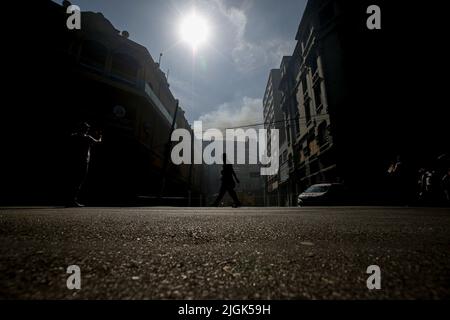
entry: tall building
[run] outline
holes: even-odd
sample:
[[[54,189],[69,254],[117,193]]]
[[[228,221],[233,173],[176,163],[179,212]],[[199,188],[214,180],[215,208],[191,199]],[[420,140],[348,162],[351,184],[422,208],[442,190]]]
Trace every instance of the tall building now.
[[[280,174],[287,180],[289,205],[295,205],[297,195],[311,185],[323,182],[343,182],[358,199],[378,201],[389,197],[389,180],[386,173],[389,165],[399,156],[404,164],[405,189],[413,189],[415,185],[415,171],[439,155],[448,152],[448,147],[444,147],[443,110],[439,103],[422,101],[423,109],[417,107],[417,102],[423,100],[424,87],[430,89],[428,82],[413,81],[414,77],[406,76],[416,71],[419,75],[425,72],[413,61],[418,49],[424,57],[430,55],[425,48],[416,49],[414,37],[404,33],[402,27],[393,24],[392,15],[383,15],[383,29],[371,31],[366,25],[366,11],[369,5],[378,4],[384,12],[397,12],[395,6],[385,1],[361,1],[357,3],[334,0],[310,0],[307,4],[296,34],[297,43],[291,57],[283,57],[280,68],[280,105],[285,118],[286,145],[281,144],[281,160]],[[272,123],[270,112],[264,112],[268,124]],[[270,96],[272,89],[269,82],[265,96]],[[269,100],[265,101],[265,107],[271,112]],[[277,180],[268,184],[279,186],[281,181]],[[286,178],[286,167],[290,168]],[[268,193],[274,189],[269,187]]]
[[[325,2],[317,1],[309,1],[301,22],[296,36],[297,44],[293,53],[293,57],[289,62],[282,63],[284,71],[282,92],[286,98],[283,110],[288,117],[293,120],[287,128],[290,132],[293,160],[290,172],[291,180],[295,181],[292,186],[293,195],[297,194],[312,184],[323,182],[336,182],[341,179],[337,172],[333,136],[331,129],[329,95],[334,93],[343,94],[349,89],[343,81],[335,81],[336,77],[342,76],[345,70],[341,69],[340,57],[337,35],[333,30],[333,26],[326,24],[331,21],[326,21],[330,8],[325,5],[334,6],[335,2],[329,2],[323,6]],[[331,101],[332,107],[339,111],[339,102],[338,98]],[[332,94],[331,98],[338,97]],[[291,204],[296,204],[294,200]]]
[[[284,116],[280,106],[281,93],[279,90],[280,79],[281,73],[279,69],[274,69],[270,71],[268,80],[263,100],[263,107],[264,127],[267,131],[267,150],[268,154],[271,154],[271,136],[270,129],[278,129],[280,136],[279,144],[281,147],[279,154],[283,155],[283,148],[285,147],[286,139],[285,133],[283,127]],[[280,192],[279,183],[280,185],[280,174],[271,176],[267,176],[265,185],[266,191],[266,197],[265,202],[266,206],[279,206],[283,201],[283,196]]]
[[[289,205],[296,205],[296,196],[312,184],[327,182],[343,182],[353,187],[367,179],[373,182],[369,172],[361,176],[361,162],[369,167],[375,165],[382,171],[385,164],[367,156],[371,153],[361,153],[365,146],[376,147],[369,142],[369,136],[373,135],[367,122],[362,126],[357,113],[365,112],[369,113],[381,107],[369,104],[363,105],[358,101],[367,89],[366,75],[360,74],[357,79],[354,75],[356,62],[351,59],[355,53],[351,53],[354,44],[347,39],[355,41],[361,36],[353,29],[352,20],[345,20],[352,16],[349,10],[350,6],[341,1],[325,0],[310,0],[307,4],[296,35],[297,44],[291,57],[283,57],[281,65],[282,74],[280,84],[282,108],[286,121],[287,153],[289,172]],[[359,137],[365,137],[363,142]]]
[[[296,155],[295,151],[296,141],[300,134],[299,117],[299,110],[297,102],[295,80],[293,69],[295,60],[290,56],[284,56],[280,65],[281,75],[279,88],[281,95],[281,100],[280,104],[284,117],[283,127],[281,128],[286,137],[284,144],[280,147],[280,180],[285,196],[284,204],[290,206],[296,203],[295,195],[298,191],[296,174],[297,166],[297,161],[294,161]]]

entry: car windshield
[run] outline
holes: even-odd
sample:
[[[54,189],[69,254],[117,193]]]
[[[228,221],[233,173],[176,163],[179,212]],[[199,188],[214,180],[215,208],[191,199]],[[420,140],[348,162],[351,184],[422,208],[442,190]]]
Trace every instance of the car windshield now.
[[[329,185],[314,185],[305,190],[305,193],[323,193],[328,191],[330,187]]]

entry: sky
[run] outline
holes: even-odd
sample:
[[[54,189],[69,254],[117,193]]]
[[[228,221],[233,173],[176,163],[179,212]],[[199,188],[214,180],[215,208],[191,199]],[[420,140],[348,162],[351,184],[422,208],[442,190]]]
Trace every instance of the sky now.
[[[279,67],[283,55],[291,55],[295,46],[295,36],[307,0],[121,0],[71,0],[72,4],[78,5],[82,11],[102,12],[107,19],[119,30],[127,30],[130,34],[130,39],[139,43],[147,48],[156,62],[162,53],[161,69],[169,75],[170,88],[184,110],[186,117],[191,124],[197,120],[203,121],[205,128],[217,128],[221,129],[262,122],[262,101],[270,69]],[[194,52],[189,45],[181,40],[180,27],[183,18],[191,13],[193,9],[207,21],[209,32],[208,40]]]

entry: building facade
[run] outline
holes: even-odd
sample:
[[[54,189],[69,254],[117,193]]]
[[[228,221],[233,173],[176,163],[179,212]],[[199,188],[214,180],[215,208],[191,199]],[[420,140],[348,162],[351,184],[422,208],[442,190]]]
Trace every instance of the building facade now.
[[[284,127],[286,138],[286,148],[281,150],[288,175],[286,185],[287,205],[296,205],[298,194],[313,184],[331,182],[342,182],[351,177],[345,169],[347,160],[359,155],[348,151],[349,145],[357,140],[344,137],[349,131],[353,136],[357,131],[356,122],[350,117],[343,117],[352,103],[350,99],[352,88],[348,78],[351,71],[345,67],[345,53],[343,40],[349,36],[347,27],[343,21],[343,12],[347,7],[338,1],[314,0],[308,2],[296,35],[297,42],[292,56],[282,58],[280,67],[281,75],[279,90],[281,94],[280,104],[284,117]],[[335,139],[341,137],[343,142],[337,153]],[[281,170],[286,170],[282,165]]]
[[[70,134],[80,122],[86,121],[103,132],[103,142],[93,149],[89,175],[83,196],[90,204],[156,204],[156,198],[170,198],[170,205],[201,205],[201,166],[188,165],[174,166],[170,160],[170,136],[172,128],[191,128],[177,99],[172,95],[167,78],[146,48],[130,39],[127,31],[119,32],[101,13],[81,12],[81,30],[69,30],[66,26],[66,2],[61,6],[49,0],[36,5],[36,19],[42,19],[39,34],[34,38],[31,30],[27,31],[33,62],[24,59],[24,67],[35,79],[29,89],[30,97],[23,97],[19,107],[26,116],[20,124],[21,130],[12,125],[12,130],[20,131],[20,137],[28,141],[26,148],[16,153],[17,161],[22,161],[30,154],[28,164],[15,174],[27,180],[27,184],[18,184],[11,189],[10,195],[19,194],[22,200],[39,201],[52,203],[63,201],[71,159],[67,158]],[[11,121],[18,121],[20,115],[14,114]],[[13,145],[20,145],[18,136]],[[163,180],[166,186],[162,190]]]
[[[286,139],[283,127],[283,114],[280,105],[281,94],[279,88],[281,73],[279,69],[274,69],[270,71],[268,80],[263,100],[263,109],[264,127],[267,131],[267,146],[266,150],[268,154],[271,154],[271,138],[270,129],[278,129],[280,134],[280,139],[279,144],[281,148],[280,153],[282,156],[283,152],[283,148],[286,148]],[[266,191],[265,206],[278,206],[283,202],[281,193],[280,192],[280,174],[271,176],[267,176],[265,185]]]
[[[403,75],[410,74],[415,67],[409,53],[413,42],[387,21],[390,34],[381,30],[371,30],[366,27],[366,11],[369,5],[375,4],[389,9],[387,1],[361,1],[357,3],[334,0],[309,0],[306,6],[296,34],[296,46],[291,56],[282,58],[279,74],[279,104],[284,118],[285,143],[280,143],[280,171],[278,177],[272,177],[267,183],[267,195],[269,199],[276,186],[286,184],[287,204],[296,205],[297,195],[313,184],[327,182],[342,182],[348,187],[354,198],[363,201],[383,201],[388,198],[389,189],[394,188],[387,175],[387,170],[392,162],[401,157],[405,162],[403,189],[415,188],[414,173],[423,163],[430,163],[432,158],[444,153],[442,125],[435,125],[439,119],[431,113],[444,114],[438,104],[426,102],[428,112],[413,106],[414,98],[406,87],[420,89],[409,77],[407,81]],[[273,122],[270,110],[270,80],[264,98],[264,114],[266,123],[269,127]],[[398,32],[408,41],[401,45],[394,36]],[[422,152],[416,152],[419,144]],[[412,189],[404,192],[411,194]]]

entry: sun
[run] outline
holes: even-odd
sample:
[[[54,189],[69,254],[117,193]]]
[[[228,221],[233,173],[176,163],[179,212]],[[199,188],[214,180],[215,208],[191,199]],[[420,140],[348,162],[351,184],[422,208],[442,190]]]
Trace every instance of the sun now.
[[[191,14],[187,15],[182,21],[180,25],[180,33],[182,40],[191,46],[195,52],[198,48],[208,40],[209,34],[209,28],[207,20],[196,12],[194,9]]]

